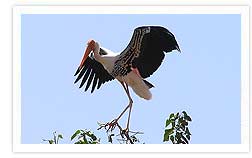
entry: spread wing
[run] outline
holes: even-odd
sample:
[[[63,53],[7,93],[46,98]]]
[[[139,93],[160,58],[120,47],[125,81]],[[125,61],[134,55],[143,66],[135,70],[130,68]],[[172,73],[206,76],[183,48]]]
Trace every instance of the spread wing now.
[[[79,88],[80,88],[86,83],[85,91],[87,91],[91,84],[92,82],[92,86],[91,93],[95,90],[96,87],[96,85],[98,90],[101,86],[103,84],[114,79],[104,68],[103,65],[98,62],[94,59],[90,57],[88,57],[84,63],[84,65],[82,69],[80,71],[79,68],[78,68],[74,76],[78,75],[74,83],[76,83],[82,78],[81,84],[80,84]]]
[[[133,68],[137,68],[140,74],[143,78],[146,78],[153,74],[159,67],[163,61],[165,54],[163,53],[167,52],[171,52],[172,50],[176,50],[180,51],[180,49],[174,35],[168,30],[166,28],[159,26],[143,26],[135,29],[132,37],[130,42],[126,48],[122,53],[121,55],[131,54],[135,54],[134,56],[132,55],[127,55],[132,57],[130,62],[132,62],[131,64]]]

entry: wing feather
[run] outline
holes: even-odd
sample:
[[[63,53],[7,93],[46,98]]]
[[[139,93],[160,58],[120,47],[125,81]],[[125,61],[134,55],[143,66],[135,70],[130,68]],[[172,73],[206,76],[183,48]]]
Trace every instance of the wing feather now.
[[[134,56],[134,57],[131,64],[133,68],[138,68],[140,75],[144,78],[146,78],[153,74],[159,67],[163,61],[165,54],[163,53],[167,52],[171,52],[172,50],[176,50],[180,51],[179,47],[174,35],[168,30],[166,28],[159,26],[143,26],[135,29],[132,37],[129,44],[128,45],[122,53],[121,55],[125,55],[127,51],[133,51],[130,53],[134,53],[138,52],[138,55]],[[140,43],[140,48],[139,46]]]
[[[80,88],[84,85],[88,78],[91,71],[91,68],[87,69],[87,70],[83,78],[79,87]]]
[[[96,77],[94,77],[92,86],[91,93],[95,90],[95,86],[97,85],[98,77],[96,73],[95,76]]]
[[[93,93],[96,87],[98,90],[101,86],[103,84],[114,79],[104,68],[101,64],[94,59],[90,57],[88,57],[84,63],[84,65],[82,69],[80,69],[78,68],[74,76],[78,75],[74,83],[76,83],[82,78],[81,84],[80,84],[79,88],[83,87],[83,86],[86,82],[86,86],[84,90],[87,91],[92,83],[91,93]],[[98,82],[98,86],[97,84]]]

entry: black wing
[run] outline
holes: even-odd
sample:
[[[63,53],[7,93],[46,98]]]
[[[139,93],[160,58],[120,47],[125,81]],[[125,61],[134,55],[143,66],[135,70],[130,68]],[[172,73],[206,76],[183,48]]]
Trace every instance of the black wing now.
[[[84,65],[82,69],[80,71],[79,68],[78,68],[74,76],[76,76],[78,73],[78,76],[74,83],[76,83],[82,78],[81,84],[80,84],[79,88],[80,88],[87,82],[85,89],[85,91],[87,91],[91,84],[91,82],[93,83],[92,86],[91,93],[93,92],[97,84],[97,89],[99,89],[102,84],[108,81],[110,81],[114,79],[104,68],[103,65],[98,62],[94,59],[90,57],[88,57],[84,63]]]
[[[160,66],[165,55],[164,52],[171,52],[172,50],[176,50],[180,51],[179,47],[176,40],[174,36],[170,31],[163,27],[157,26],[142,26],[144,27],[139,27],[135,29],[131,40],[128,46],[128,47],[132,47],[130,48],[126,48],[126,50],[133,50],[139,52],[137,56],[132,60],[132,67],[134,68],[138,68],[139,72],[143,78],[146,78],[153,74],[158,68]],[[139,45],[135,43],[140,43],[140,46],[136,46]],[[140,50],[136,50],[139,49],[140,47]],[[137,39],[138,41],[135,40]]]

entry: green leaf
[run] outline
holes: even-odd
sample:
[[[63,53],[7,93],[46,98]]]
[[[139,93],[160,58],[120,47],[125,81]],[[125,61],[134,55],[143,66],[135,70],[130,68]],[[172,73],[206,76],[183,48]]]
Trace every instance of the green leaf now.
[[[175,119],[178,119],[179,117],[179,112],[177,112],[175,116]]]
[[[94,141],[93,141],[89,144],[98,144],[98,142]]]
[[[185,111],[181,112],[185,115],[183,116],[187,116],[187,113]]]
[[[182,121],[182,125],[187,126],[188,126],[188,122],[184,120]]]
[[[171,134],[170,139],[174,145],[174,136],[172,135]]]
[[[181,138],[177,139],[176,145],[177,144],[181,144],[182,142]]]
[[[55,142],[52,140],[48,140],[49,144],[53,144]]]
[[[174,131],[171,127],[171,129],[167,129],[165,130],[165,134],[166,134],[170,135],[174,133]]]
[[[180,132],[176,132],[175,138],[180,139],[181,139],[181,133]]]
[[[90,131],[88,131],[84,133],[89,137],[91,137],[92,134],[94,134]]]
[[[80,140],[74,143],[75,144],[85,144],[84,141]]]
[[[98,139],[97,138],[91,131],[87,131],[86,134],[88,136],[94,141]]]
[[[187,115],[188,116],[183,117],[188,121],[192,121],[191,117]]]
[[[167,119],[166,122],[165,128],[166,127],[172,122],[171,119]]]
[[[174,118],[174,113],[171,113],[169,117],[170,119],[173,118]]]
[[[89,144],[86,138],[86,136],[87,135],[83,134],[83,142],[84,140],[83,144]]]
[[[191,117],[184,111],[182,113],[184,114],[184,118],[188,121],[192,121]]]
[[[190,135],[186,135],[186,137],[189,141],[190,139]]]
[[[191,135],[191,134],[188,127],[187,126],[185,132],[187,135]]]
[[[78,130],[71,136],[71,142],[79,133],[80,135],[80,132],[82,131]]]
[[[168,141],[169,141],[169,136],[168,132],[166,132],[164,133],[163,142]]]
[[[183,118],[181,116],[178,120],[179,125],[183,120]]]
[[[59,134],[58,137],[59,138],[63,139],[63,138],[62,134]]]
[[[96,141],[97,139],[97,137],[93,134],[90,136],[93,141]]]
[[[175,122],[173,120],[172,124],[172,128],[175,128]]]
[[[81,129],[80,132],[82,133],[86,133],[86,129],[84,130]]]

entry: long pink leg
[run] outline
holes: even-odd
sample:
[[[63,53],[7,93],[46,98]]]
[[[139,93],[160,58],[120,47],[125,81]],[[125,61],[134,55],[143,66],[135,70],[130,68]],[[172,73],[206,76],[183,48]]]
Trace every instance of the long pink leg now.
[[[120,119],[121,116],[125,113],[128,108],[130,108],[130,110],[133,102],[133,101],[131,97],[129,91],[128,86],[125,82],[126,85],[124,85],[124,82],[120,82],[122,85],[129,99],[129,104],[128,105],[118,117],[117,120]]]
[[[129,108],[129,113],[127,123],[126,130],[129,130],[129,125],[131,113],[133,101],[131,97],[129,91],[127,83],[126,85],[126,92],[128,96],[129,100],[129,105],[128,105],[130,109]]]
[[[121,113],[117,118],[110,123],[113,129],[113,126],[115,126],[117,122],[127,110],[129,108],[130,108],[127,122],[127,129],[126,127],[127,131],[129,128],[129,124],[131,111],[132,107],[133,101],[131,97],[129,92],[128,85],[125,83],[120,81],[120,82],[122,85],[129,99],[129,103],[128,105]]]

